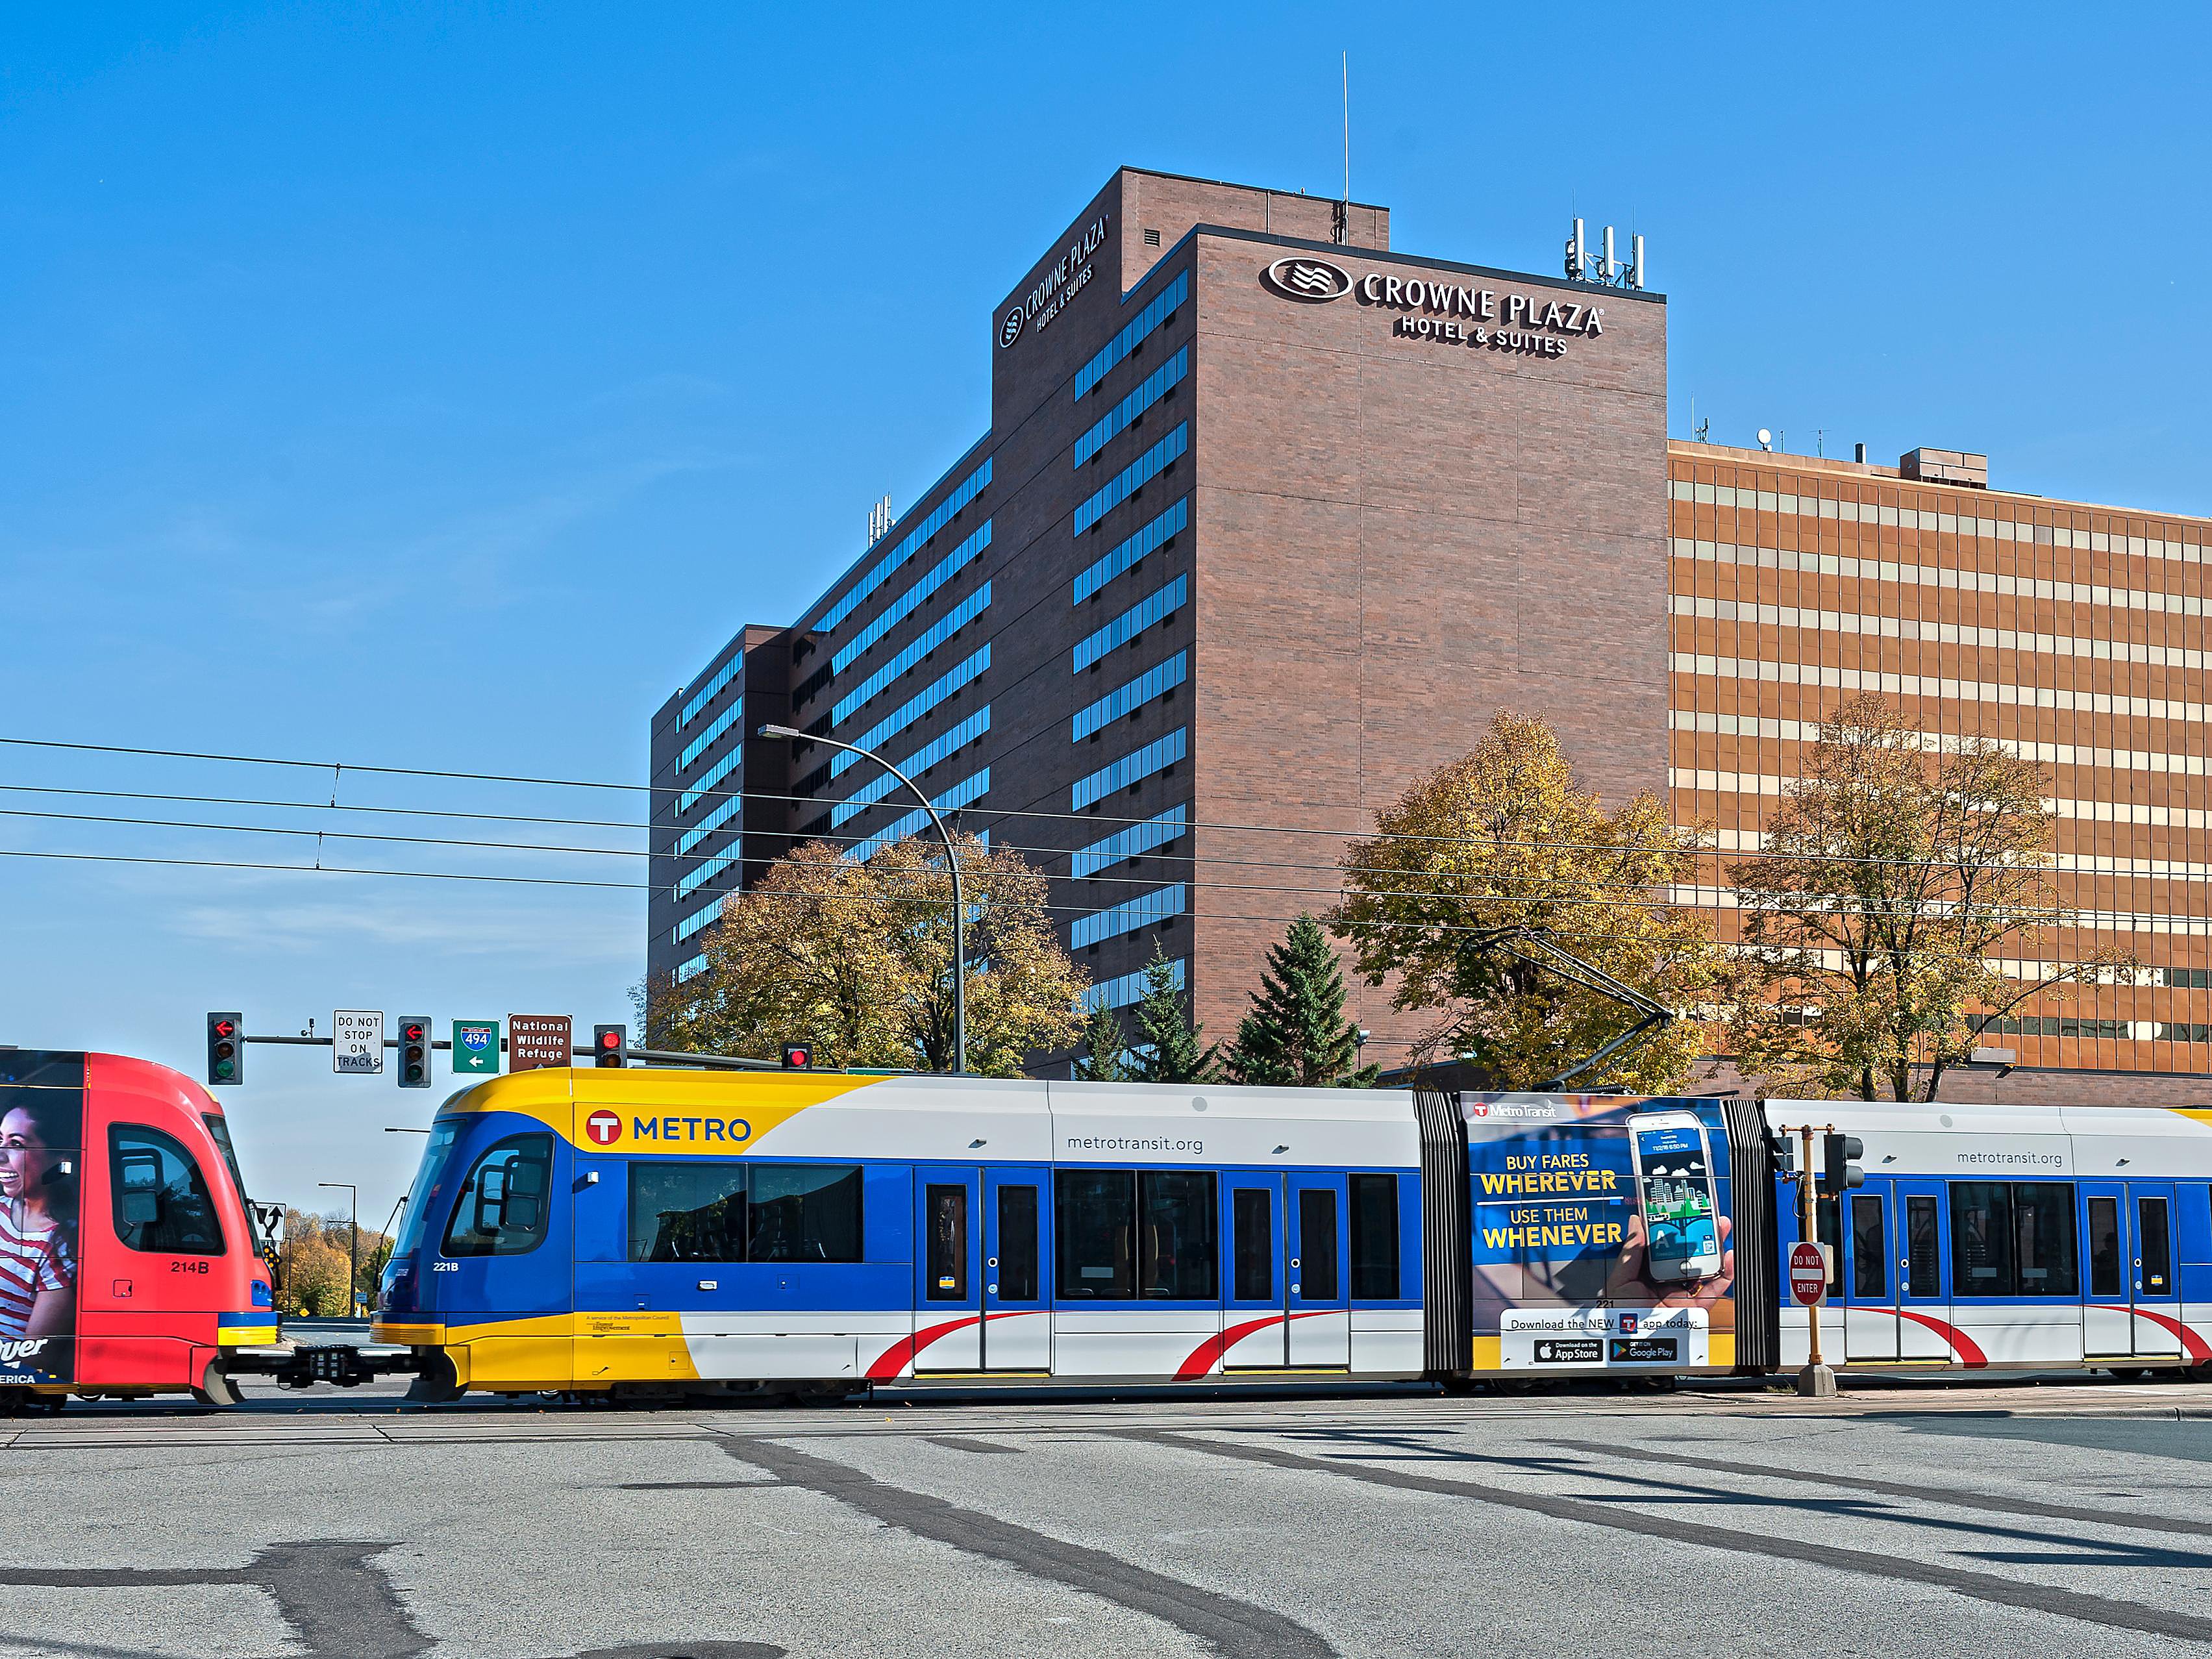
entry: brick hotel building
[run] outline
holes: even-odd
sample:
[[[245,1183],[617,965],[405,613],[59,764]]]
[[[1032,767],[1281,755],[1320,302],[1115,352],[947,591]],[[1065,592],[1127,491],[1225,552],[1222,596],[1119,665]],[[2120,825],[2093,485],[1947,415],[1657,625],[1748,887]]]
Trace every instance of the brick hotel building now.
[[[1420,772],[1466,750],[1500,706],[1544,714],[1609,802],[1643,789],[1668,795],[1680,821],[1717,825],[1723,850],[1748,846],[1824,710],[1861,687],[1902,698],[1931,732],[1990,731],[2052,766],[2067,896],[2154,967],[2143,984],[2017,1024],[2014,1074],[1964,1081],[2013,1097],[2212,1089],[2212,978],[2203,939],[2212,839],[2202,806],[2203,523],[1990,490],[1977,457],[1921,449],[1893,468],[1669,442],[1665,429],[1667,301],[1656,293],[1395,252],[1386,209],[1122,169],[991,312],[992,425],[793,624],[745,626],[654,714],[647,973],[686,976],[722,899],[796,840],[832,835],[861,851],[924,825],[877,769],[819,746],[753,737],[767,720],[881,750],[969,829],[1022,849],[1051,877],[1055,915],[1102,1001],[1126,1006],[1157,939],[1214,1035],[1232,1030],[1263,951],[1297,910],[1330,903],[1340,847]],[[1358,1012],[1386,1061],[1420,1025],[1363,993]]]

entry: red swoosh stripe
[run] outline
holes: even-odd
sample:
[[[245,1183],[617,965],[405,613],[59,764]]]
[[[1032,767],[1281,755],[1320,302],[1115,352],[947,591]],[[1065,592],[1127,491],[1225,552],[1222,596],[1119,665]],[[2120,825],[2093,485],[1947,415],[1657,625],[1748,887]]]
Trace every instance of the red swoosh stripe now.
[[[1901,1319],[1909,1319],[1936,1332],[1955,1352],[1963,1365],[1969,1368],[1986,1367],[1989,1362],[1986,1355],[1972,1339],[1955,1327],[1917,1312],[1899,1309],[1893,1310]]]
[[[921,1329],[911,1337],[898,1340],[883,1352],[866,1372],[866,1380],[893,1380],[902,1374],[919,1353],[940,1338],[953,1332],[981,1322],[983,1319],[999,1320],[1036,1313],[1037,1310],[1018,1309],[991,1313],[986,1316],[969,1315]]]
[[[1322,1309],[1285,1315],[1275,1314],[1231,1326],[1200,1345],[1187,1357],[1176,1371],[1176,1380],[1190,1380],[1209,1374],[1222,1359],[1227,1350],[1252,1334],[1279,1322],[1346,1311],[1340,1309]]]
[[[2212,1346],[2184,1323],[2175,1319],[2138,1306],[2134,1310],[2136,1314],[2175,1334],[2180,1340],[2185,1353],[2192,1362],[2202,1363],[2212,1359]]]

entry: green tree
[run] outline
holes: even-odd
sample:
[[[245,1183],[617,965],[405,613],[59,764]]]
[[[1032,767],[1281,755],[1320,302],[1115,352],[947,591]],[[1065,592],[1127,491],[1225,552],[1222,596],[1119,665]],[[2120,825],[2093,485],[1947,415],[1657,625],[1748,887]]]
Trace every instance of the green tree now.
[[[1611,996],[1571,983],[1502,947],[1497,929],[1539,929],[1573,956],[1676,1011],[1707,1003],[1723,968],[1707,913],[1671,902],[1671,887],[1690,881],[1698,838],[1674,826],[1656,797],[1639,794],[1611,813],[1579,785],[1554,733],[1542,720],[1500,711],[1475,750],[1417,781],[1396,804],[1377,814],[1376,836],[1352,845],[1342,860],[1346,896],[1327,918],[1333,932],[1352,943],[1354,969],[1372,986],[1392,982],[1394,1008],[1438,1011],[1442,1020],[1414,1053],[1467,1058],[1509,1088],[1533,1088],[1594,1054],[1642,1018]],[[1709,1038],[1698,1020],[1682,1018],[1578,1077],[1576,1087],[1619,1086],[1649,1094],[1677,1091]]]
[[[860,864],[825,842],[805,844],[775,862],[755,885],[725,900],[718,923],[702,936],[707,969],[680,986],[664,980],[637,989],[641,1023],[654,1047],[772,1058],[785,1042],[810,1042],[818,1065],[945,1071],[954,1063],[955,1034],[951,876],[941,845],[908,838],[889,844]],[[1011,850],[987,850],[975,836],[955,836],[969,917],[966,937],[968,1054],[970,1071],[990,1076],[1017,1076],[1030,1051],[1066,1047],[1077,1030],[1076,1000],[1088,981],[1055,937],[1047,915],[1045,878]]]
[[[2097,981],[2133,982],[2139,971],[2133,957],[2117,948],[2069,953],[2080,917],[2056,901],[2052,854],[2056,830],[2044,769],[1986,737],[1934,741],[1879,696],[1861,695],[1831,714],[1767,825],[1762,851],[1732,866],[1741,964],[1728,1032],[1740,1069],[1784,1090],[1933,1102],[1946,1070],[1969,1059],[1985,1026],[2033,1000],[2057,1006]]]
[[[1134,1079],[1149,1083],[1187,1084],[1212,1082],[1220,1075],[1218,1045],[1202,1045],[1203,1026],[1190,1018],[1184,994],[1176,984],[1175,964],[1167,960],[1156,939],[1153,955],[1144,969],[1145,989],[1133,1012],[1138,1040],[1133,1052]]]
[[[1079,1079],[1103,1082],[1127,1081],[1132,1077],[1128,1050],[1117,1013],[1102,1004],[1091,1011],[1079,1036],[1073,1074]]]
[[[1346,986],[1339,960],[1317,920],[1303,914],[1291,922],[1284,943],[1269,948],[1260,988],[1241,1022],[1226,1059],[1230,1077],[1241,1084],[1301,1087],[1372,1087],[1380,1066],[1358,1065],[1359,1031],[1345,1013]]]

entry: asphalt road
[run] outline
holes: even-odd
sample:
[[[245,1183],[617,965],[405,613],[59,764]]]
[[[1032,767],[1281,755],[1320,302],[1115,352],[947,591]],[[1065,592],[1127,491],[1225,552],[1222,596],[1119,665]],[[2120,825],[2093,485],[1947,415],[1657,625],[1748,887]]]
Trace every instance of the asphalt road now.
[[[878,1654],[1209,1655],[1622,1654],[2166,1655],[2212,1639],[2212,1387],[2106,1385],[1858,1391],[1833,1404],[1753,1392],[1447,1398],[1414,1394],[1049,1401],[918,1395],[834,1409],[617,1410],[502,1405],[403,1409],[390,1391],[255,1397],[244,1412],[76,1405],[60,1416],[0,1420],[0,1655],[481,1656],[526,1659]]]

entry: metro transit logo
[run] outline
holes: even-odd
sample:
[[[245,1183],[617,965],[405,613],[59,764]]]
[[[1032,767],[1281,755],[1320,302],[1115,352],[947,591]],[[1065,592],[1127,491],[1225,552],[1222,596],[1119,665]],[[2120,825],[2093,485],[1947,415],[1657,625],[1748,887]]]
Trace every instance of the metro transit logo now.
[[[591,1113],[585,1121],[586,1134],[594,1145],[604,1147],[611,1146],[619,1139],[623,1131],[621,1115],[611,1109],[602,1109]]]

